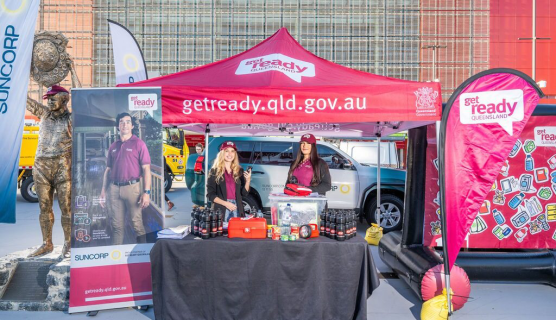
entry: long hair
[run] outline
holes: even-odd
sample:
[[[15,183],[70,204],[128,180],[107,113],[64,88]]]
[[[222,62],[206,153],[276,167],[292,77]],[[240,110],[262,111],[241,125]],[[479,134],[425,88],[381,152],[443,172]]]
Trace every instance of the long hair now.
[[[216,183],[218,183],[224,179],[225,167],[225,162],[224,157],[226,149],[224,149],[219,152],[214,162],[211,170],[209,175],[214,175],[216,178]],[[231,167],[234,180],[237,182],[240,177],[240,169],[241,169],[236,151],[234,159],[231,164]]]
[[[312,143],[311,145],[310,160],[312,167],[313,172],[313,176],[311,182],[311,186],[316,186],[321,183],[320,170],[320,163],[316,143]],[[301,163],[303,159],[303,155],[301,149],[301,144],[300,142],[296,158],[290,167],[288,174],[288,181],[290,181],[294,171]]]

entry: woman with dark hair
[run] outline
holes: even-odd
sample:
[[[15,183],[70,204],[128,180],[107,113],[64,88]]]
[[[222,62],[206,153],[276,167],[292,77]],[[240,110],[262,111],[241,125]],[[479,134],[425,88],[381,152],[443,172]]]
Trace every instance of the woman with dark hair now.
[[[248,195],[250,186],[251,176],[251,170],[244,171],[239,164],[237,153],[237,148],[234,142],[230,141],[226,141],[220,146],[220,150],[209,173],[207,184],[207,197],[208,201],[212,202],[215,210],[219,210],[225,214],[225,222],[228,222],[231,217],[245,216],[242,203],[242,197]]]
[[[318,193],[321,195],[325,195],[327,191],[331,190],[331,178],[328,166],[326,162],[318,156],[316,141],[315,137],[311,134],[306,134],[301,137],[299,149],[296,158],[290,167],[288,174],[288,178],[286,183],[294,183],[305,186]]]

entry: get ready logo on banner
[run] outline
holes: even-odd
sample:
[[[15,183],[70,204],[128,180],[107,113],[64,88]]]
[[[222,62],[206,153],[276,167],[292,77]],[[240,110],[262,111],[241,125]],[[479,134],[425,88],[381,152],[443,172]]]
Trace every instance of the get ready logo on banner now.
[[[541,127],[535,127],[534,131],[534,135],[535,143],[538,146],[545,146],[556,147],[556,127],[554,126],[545,126]]]
[[[265,56],[247,59],[241,61],[235,73],[237,75],[242,75],[258,73],[270,71],[278,71],[284,74],[296,82],[301,83],[302,77],[315,77],[315,68],[314,64],[289,57],[282,54],[271,54]]]
[[[462,124],[473,124],[498,123],[509,135],[513,135],[513,122],[522,121],[524,117],[524,98],[522,89],[507,90],[486,92],[463,93],[460,97],[460,120]]]

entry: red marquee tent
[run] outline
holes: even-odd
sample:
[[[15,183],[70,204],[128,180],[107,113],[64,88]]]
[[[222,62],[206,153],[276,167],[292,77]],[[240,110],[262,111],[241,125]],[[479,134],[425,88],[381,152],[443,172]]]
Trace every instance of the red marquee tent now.
[[[441,92],[439,83],[407,81],[372,74],[347,68],[318,57],[305,49],[293,39],[286,29],[282,28],[269,38],[249,50],[224,60],[173,74],[121,86],[162,87],[163,123],[202,133],[210,126],[211,135],[286,135],[310,132],[316,135],[340,137],[383,136],[399,131],[440,120],[441,110]]]

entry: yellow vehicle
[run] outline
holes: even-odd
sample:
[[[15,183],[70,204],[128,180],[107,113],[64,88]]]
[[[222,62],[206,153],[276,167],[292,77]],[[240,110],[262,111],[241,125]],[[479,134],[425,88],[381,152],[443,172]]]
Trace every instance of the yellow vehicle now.
[[[165,162],[164,167],[164,179],[165,192],[169,191],[172,185],[173,180],[182,181],[185,173],[187,158],[189,155],[189,149],[185,139],[183,130],[176,128],[171,128],[165,127],[163,133],[163,154]],[[181,176],[180,180],[175,177]]]
[[[38,202],[38,198],[36,193],[34,180],[32,174],[32,168],[34,164],[36,150],[38,143],[38,138],[39,126],[25,126],[24,128],[20,154],[19,165],[18,188],[19,188],[22,196],[26,201],[33,202]]]

